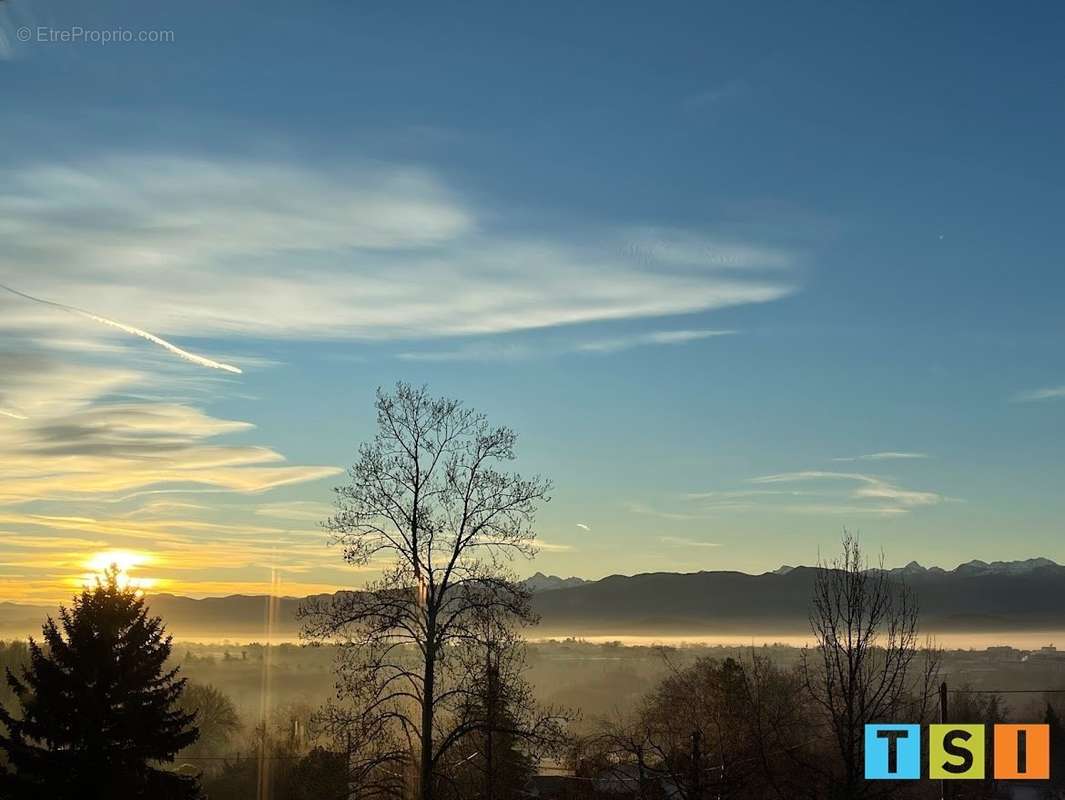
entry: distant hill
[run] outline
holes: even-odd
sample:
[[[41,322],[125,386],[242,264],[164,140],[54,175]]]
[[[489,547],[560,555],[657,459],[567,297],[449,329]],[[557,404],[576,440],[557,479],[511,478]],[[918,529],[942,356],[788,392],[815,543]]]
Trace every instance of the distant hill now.
[[[0,602],[0,638],[16,636],[23,636],[27,633],[32,632],[39,633],[41,625],[47,615],[55,612],[54,608],[38,605],[26,605],[7,602]]]
[[[786,567],[759,575],[728,571],[615,575],[596,581],[539,574],[528,579],[534,610],[542,616],[538,635],[578,635],[669,634],[685,635],[803,633],[808,630],[808,606],[816,568]],[[917,592],[925,630],[961,632],[1065,629],[1065,568],[1047,559],[1006,562],[969,561],[950,571],[923,567],[915,562],[889,571]],[[152,613],[162,616],[169,631],[179,638],[263,639],[266,631],[267,597],[239,595],[200,599],[158,593],[148,598]],[[39,632],[41,621],[53,608],[0,602],[0,637]],[[285,597],[277,599],[273,635],[290,639],[298,635],[296,613],[303,598]]]
[[[147,597],[151,613],[162,617],[168,632],[179,638],[210,637],[248,641],[254,639],[263,639],[266,631],[267,609],[267,597],[238,595],[197,599],[169,594],[156,594]],[[47,615],[56,615],[56,607],[0,603],[0,638],[31,635],[39,637],[41,625]],[[274,632],[276,636],[291,638],[297,634],[296,612],[303,598],[284,597],[277,599]]]

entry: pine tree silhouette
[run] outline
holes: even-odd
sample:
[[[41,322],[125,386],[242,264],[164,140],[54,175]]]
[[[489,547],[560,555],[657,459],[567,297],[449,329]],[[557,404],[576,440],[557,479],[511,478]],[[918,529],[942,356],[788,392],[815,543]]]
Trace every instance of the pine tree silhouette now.
[[[200,796],[196,782],[152,765],[172,761],[176,752],[198,739],[193,715],[184,713],[176,705],[186,682],[164,666],[171,651],[171,638],[165,635],[160,617],[150,618],[143,599],[132,587],[124,586],[114,566],[96,584],[73,598],[72,608],[60,607],[58,622],[50,617],[43,627],[44,646],[30,640],[30,664],[17,676],[7,669],[7,680],[21,709],[19,714],[0,708],[0,722],[7,732],[0,734],[0,749],[7,755],[8,767],[0,777],[0,797],[13,799],[85,800],[89,798],[151,798],[158,800],[193,798]]]
[[[1065,786],[1065,727],[1056,709],[1048,701],[1046,705],[1044,721],[1049,727],[1050,763],[1050,777],[1053,787],[1058,788]]]

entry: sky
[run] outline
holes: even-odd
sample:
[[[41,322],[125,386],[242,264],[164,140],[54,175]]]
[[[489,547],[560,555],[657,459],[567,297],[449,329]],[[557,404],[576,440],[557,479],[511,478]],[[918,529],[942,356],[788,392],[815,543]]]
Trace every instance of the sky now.
[[[998,4],[591,3],[461,4],[35,2],[3,0],[0,16],[0,601],[62,600],[111,558],[149,589],[198,596],[276,590],[292,595],[362,584],[376,568],[347,566],[320,526],[359,443],[374,434],[373,392],[401,379],[459,399],[520,432],[516,469],[551,477],[554,495],[538,516],[539,557],[514,569],[580,576],[722,569],[761,572],[831,554],[846,527],[892,564],[1049,557],[1063,562],[1065,377],[1062,249],[1065,9],[1055,3],[1029,3],[1022,14]]]

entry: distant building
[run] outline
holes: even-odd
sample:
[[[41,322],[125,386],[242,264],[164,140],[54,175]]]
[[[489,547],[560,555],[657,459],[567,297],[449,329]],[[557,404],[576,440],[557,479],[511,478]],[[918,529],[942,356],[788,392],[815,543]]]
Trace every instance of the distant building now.
[[[985,649],[985,655],[990,659],[996,661],[1013,661],[1018,662],[1023,659],[1023,652],[1010,646],[992,646]]]
[[[1028,662],[1057,663],[1065,664],[1065,651],[1059,651],[1054,645],[1050,644],[1030,653],[1028,657]]]

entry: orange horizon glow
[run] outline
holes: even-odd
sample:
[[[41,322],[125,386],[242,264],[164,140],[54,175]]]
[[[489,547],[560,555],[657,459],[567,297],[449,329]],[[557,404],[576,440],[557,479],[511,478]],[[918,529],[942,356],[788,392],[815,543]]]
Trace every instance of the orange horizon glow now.
[[[158,579],[131,575],[132,571],[144,565],[153,563],[157,560],[148,553],[126,550],[110,550],[95,553],[84,565],[90,571],[76,580],[82,587],[91,588],[112,567],[117,570],[119,587],[123,588],[132,587],[139,591],[158,586]]]
[[[242,595],[264,596],[269,595],[300,597],[316,594],[326,594],[351,587],[339,583],[306,581],[286,581],[279,587],[267,577],[261,580],[214,581],[210,580],[187,581],[173,578],[133,576],[120,570],[120,584],[134,586],[137,590],[150,594],[166,593],[196,599]],[[83,562],[84,572],[63,577],[33,581],[25,580],[0,587],[0,602],[9,602],[21,605],[52,606],[69,603],[72,596],[87,588],[92,588],[104,572],[105,566],[98,569],[88,567],[88,562]]]

